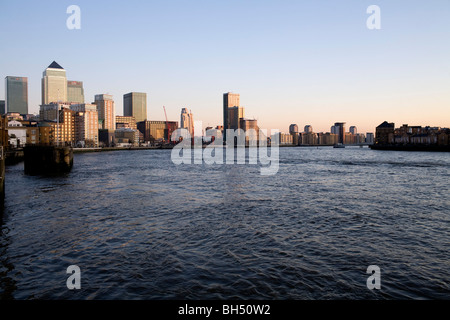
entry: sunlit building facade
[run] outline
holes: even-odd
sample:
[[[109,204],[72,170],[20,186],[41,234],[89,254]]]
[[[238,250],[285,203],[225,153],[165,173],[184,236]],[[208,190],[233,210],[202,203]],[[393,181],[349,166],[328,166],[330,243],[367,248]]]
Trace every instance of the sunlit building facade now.
[[[67,84],[66,71],[57,63],[54,60],[44,71],[41,85],[42,89],[42,105],[48,104],[54,102],[67,102]]]

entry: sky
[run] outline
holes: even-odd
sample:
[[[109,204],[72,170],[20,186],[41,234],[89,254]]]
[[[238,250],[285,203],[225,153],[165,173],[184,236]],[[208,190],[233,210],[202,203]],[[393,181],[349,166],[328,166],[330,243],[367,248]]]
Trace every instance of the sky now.
[[[290,124],[296,123],[302,132],[304,125],[311,125],[315,132],[328,132],[333,122],[347,122],[347,127],[355,125],[360,133],[374,132],[377,125],[386,120],[399,126],[403,124],[450,127],[450,0],[417,1],[413,0],[380,1],[376,0],[329,0],[290,1],[246,0],[84,1],[74,0],[42,1],[0,0],[0,77],[13,76],[28,77],[29,113],[38,113],[41,100],[41,80],[43,71],[54,60],[66,69],[68,80],[83,81],[86,103],[94,101],[94,94],[107,93],[114,96],[117,115],[123,115],[123,94],[134,91],[147,93],[148,120],[164,120],[164,105],[170,121],[179,121],[182,107],[190,108],[196,121],[203,121],[203,127],[221,125],[223,113],[223,92],[238,93],[247,118],[257,119],[259,127],[287,132]],[[66,20],[71,16],[66,11],[70,5],[78,5],[81,11],[81,29],[68,30]],[[365,23],[371,15],[365,12],[370,5],[379,5],[381,29],[369,29]],[[4,99],[4,86],[0,86],[0,100]]]

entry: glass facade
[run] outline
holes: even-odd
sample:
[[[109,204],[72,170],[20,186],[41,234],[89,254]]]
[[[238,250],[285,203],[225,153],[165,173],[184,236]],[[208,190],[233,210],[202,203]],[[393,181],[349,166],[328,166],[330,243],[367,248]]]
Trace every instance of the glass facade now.
[[[8,76],[5,78],[6,84],[6,112],[16,112],[22,114],[28,114],[28,78],[24,77],[18,77]]]
[[[82,103],[86,102],[84,100],[84,95],[83,82],[79,81],[68,81],[67,84],[67,96],[68,102]]]
[[[48,68],[43,72],[42,85],[42,104],[48,104],[52,102],[56,102],[60,101],[63,102],[67,102],[67,84],[66,71],[63,69],[56,69]]]
[[[124,111],[124,116],[131,116],[135,117],[136,122],[145,121],[147,118],[147,93],[130,92],[132,93],[125,94],[123,103]]]

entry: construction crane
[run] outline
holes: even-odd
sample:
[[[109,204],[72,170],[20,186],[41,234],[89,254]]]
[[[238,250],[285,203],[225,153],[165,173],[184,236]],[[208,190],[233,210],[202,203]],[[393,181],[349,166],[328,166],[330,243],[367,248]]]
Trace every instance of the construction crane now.
[[[165,106],[163,106],[164,111],[165,115],[166,122],[167,138],[168,140],[166,141],[170,144],[171,139],[169,138],[171,138],[170,135],[169,125],[166,111]]]

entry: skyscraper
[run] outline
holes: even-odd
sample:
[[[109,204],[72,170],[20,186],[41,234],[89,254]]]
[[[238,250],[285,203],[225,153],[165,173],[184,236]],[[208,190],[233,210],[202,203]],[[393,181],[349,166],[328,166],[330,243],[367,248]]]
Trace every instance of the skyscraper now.
[[[57,63],[54,60],[45,70],[43,73],[42,84],[42,104],[45,105],[50,103],[59,101],[63,102],[67,102],[67,84],[66,71]]]
[[[350,126],[349,131],[351,134],[356,135],[357,133],[357,127],[355,126]]]
[[[338,135],[338,143],[344,144],[345,128],[345,122],[336,122],[334,125],[334,132],[331,132]]]
[[[243,107],[235,106],[233,107],[229,107],[228,110],[228,129],[234,129],[232,130],[240,129],[241,127],[240,122],[241,124],[240,119],[243,119],[245,116],[245,111]]]
[[[194,124],[193,115],[190,111],[189,113],[187,108],[182,108],[181,115],[180,128],[184,128],[187,129],[190,134],[191,137],[194,137]]]
[[[5,102],[5,100],[0,100],[0,115],[2,115],[6,113]]]
[[[28,77],[23,77],[7,76],[5,79],[6,86],[5,91],[6,100],[5,103],[6,108],[5,112],[16,112],[22,114],[28,114]]]
[[[123,96],[124,100],[123,99],[124,116],[131,116],[135,117],[136,122],[145,121],[147,118],[147,93],[132,92],[126,94]]]
[[[82,104],[85,102],[84,95],[83,82],[79,81],[68,81],[67,84],[67,101],[70,102]]]
[[[228,108],[233,107],[239,107],[240,105],[240,95],[229,92],[223,94],[223,131],[224,129],[223,133],[224,143],[226,140],[226,130],[229,129],[229,122],[228,117],[229,115]]]
[[[104,129],[115,130],[115,110],[114,103],[112,95],[104,94],[96,94],[95,97],[95,101],[94,103],[97,107],[98,114],[98,118],[102,123],[100,129]]]

